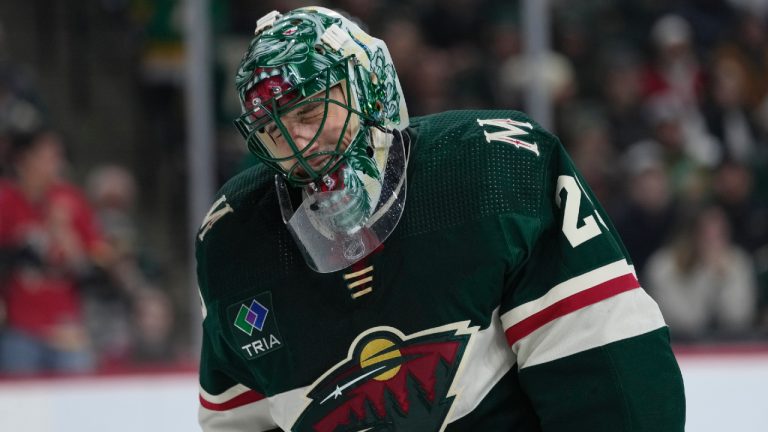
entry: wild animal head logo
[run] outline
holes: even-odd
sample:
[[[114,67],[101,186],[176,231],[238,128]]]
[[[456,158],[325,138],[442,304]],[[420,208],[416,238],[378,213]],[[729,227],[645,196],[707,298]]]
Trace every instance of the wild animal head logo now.
[[[438,431],[443,429],[455,397],[451,387],[457,375],[471,334],[461,334],[456,328],[407,336],[392,328],[376,328],[362,335],[353,344],[348,358],[328,372],[313,385],[307,396],[311,401],[292,428],[293,431],[388,431],[403,430]]]

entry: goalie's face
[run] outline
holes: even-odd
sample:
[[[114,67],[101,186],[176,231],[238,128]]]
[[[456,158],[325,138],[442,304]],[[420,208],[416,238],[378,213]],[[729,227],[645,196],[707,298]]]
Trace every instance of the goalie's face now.
[[[347,156],[345,152],[354,143],[362,144],[360,113],[355,92],[346,76],[339,80],[337,74],[345,74],[349,67],[348,60],[343,60],[312,78],[294,85],[289,78],[285,78],[279,69],[255,68],[252,80],[244,81],[241,87],[241,101],[245,112],[235,123],[246,138],[250,149],[270,166],[283,174],[289,182],[296,186],[303,186],[318,182],[338,168]]]
[[[340,85],[336,85],[326,92],[307,98],[281,113],[259,130],[258,135],[265,148],[289,176],[298,178],[313,179],[323,173],[333,170],[340,161],[340,157],[350,144],[359,126],[356,114],[352,116],[347,108],[346,99]]]

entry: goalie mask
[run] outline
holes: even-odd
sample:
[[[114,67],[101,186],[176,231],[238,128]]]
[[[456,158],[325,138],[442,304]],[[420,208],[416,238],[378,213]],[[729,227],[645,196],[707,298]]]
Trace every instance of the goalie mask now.
[[[255,36],[241,62],[236,78],[236,85],[243,113],[234,123],[247,142],[249,150],[277,172],[275,183],[283,219],[311,268],[324,273],[343,269],[371,253],[392,233],[401,215],[405,199],[406,136],[400,132],[408,126],[408,116],[399,82],[385,44],[362,31],[358,26],[338,13],[319,7],[306,7],[283,14],[274,11],[258,20]],[[291,193],[293,188],[301,188],[301,194]]]

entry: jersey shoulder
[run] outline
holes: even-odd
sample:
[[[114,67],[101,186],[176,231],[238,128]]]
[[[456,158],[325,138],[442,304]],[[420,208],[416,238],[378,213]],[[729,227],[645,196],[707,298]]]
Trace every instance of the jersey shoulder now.
[[[493,153],[499,149],[506,150],[520,150],[538,156],[546,155],[551,152],[560,144],[555,136],[522,112],[513,110],[453,110],[412,119],[411,125],[417,132],[423,148],[434,149],[433,145],[452,145],[458,151],[473,145],[482,145],[471,150],[475,152]]]
[[[258,197],[261,197],[269,192],[274,185],[274,173],[268,169],[265,165],[258,163],[240,172],[228,180],[219,190],[216,195],[216,201],[225,195],[227,203],[236,211],[247,211],[258,201]]]
[[[209,281],[232,277],[237,278],[245,277],[241,266],[236,265],[245,259],[261,260],[261,255],[268,256],[270,247],[254,247],[254,243],[268,245],[274,243],[270,236],[276,236],[281,224],[278,204],[274,186],[274,174],[265,166],[260,164],[243,171],[232,178],[218,191],[210,208],[203,218],[196,235],[196,253],[199,281],[204,295]],[[212,285],[222,286],[221,282]]]
[[[257,164],[242,171],[231,178],[217,191],[212,204],[203,220],[198,233],[198,240],[202,240],[210,235],[215,236],[217,231],[213,225],[238,224],[265,210],[264,208],[274,196],[274,174],[264,164]],[[215,218],[215,224],[211,224],[213,218]],[[225,218],[223,215],[232,215]]]
[[[408,203],[404,226],[405,235],[434,231],[441,228],[503,215],[512,215],[537,219],[541,217],[544,194],[551,180],[550,158],[559,144],[558,139],[542,128],[523,113],[509,110],[466,110],[446,112],[412,119],[409,131],[412,139],[408,173]]]

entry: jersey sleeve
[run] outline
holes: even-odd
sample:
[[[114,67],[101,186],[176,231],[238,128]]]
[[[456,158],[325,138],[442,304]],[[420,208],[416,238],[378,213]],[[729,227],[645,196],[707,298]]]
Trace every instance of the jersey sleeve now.
[[[224,317],[226,313],[223,306],[237,285],[234,281],[240,280],[243,276],[233,271],[233,252],[246,227],[258,227],[250,217],[254,211],[254,197],[263,197],[272,185],[271,180],[273,176],[260,167],[255,167],[239,174],[227,182],[217,194],[216,198],[201,222],[195,238],[196,273],[203,319],[202,349],[200,357],[198,422],[204,432],[274,431],[279,429],[271,413],[280,411],[279,404],[260,383],[252,366],[227,340],[228,324],[232,321]],[[249,230],[245,236],[254,235]]]
[[[203,432],[273,431],[278,429],[269,412],[269,402],[265,395],[242,384],[226,370],[231,369],[231,364],[221,359],[214,349],[210,333],[204,330],[200,369],[200,382],[198,420]]]
[[[222,271],[210,265],[207,247],[209,242],[216,238],[211,235],[199,235],[210,229],[216,219],[216,210],[219,215],[226,214],[221,205],[224,201],[217,201],[205,219],[197,237],[196,246],[197,276],[203,321],[202,342],[199,373],[199,397],[198,422],[204,432],[268,431],[279,430],[270,414],[269,401],[264,392],[252,385],[242,359],[231,350],[223,339],[222,330],[219,322],[218,301],[211,288],[217,285],[216,278]]]
[[[682,431],[684,423],[684,400],[681,374],[669,343],[668,331],[658,307],[642,288],[629,258],[613,226],[557,139],[548,134],[553,146],[542,174],[545,192],[540,205],[540,227],[528,258],[523,266],[508,282],[500,312],[500,317],[508,343],[516,356],[521,384],[539,415],[543,431]]]

